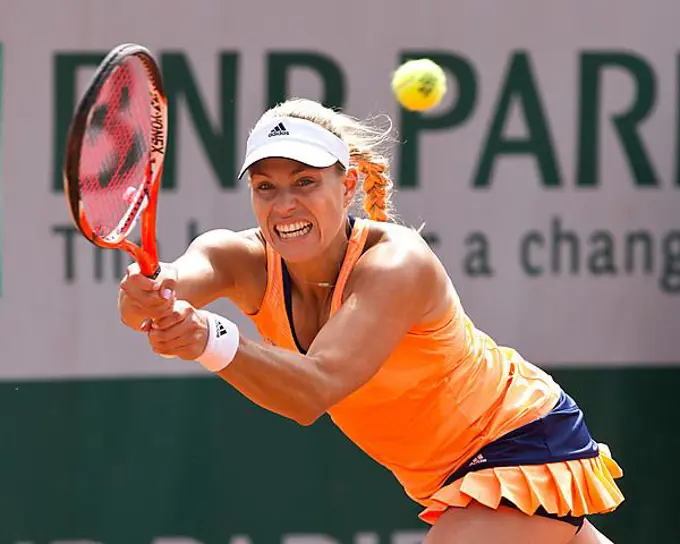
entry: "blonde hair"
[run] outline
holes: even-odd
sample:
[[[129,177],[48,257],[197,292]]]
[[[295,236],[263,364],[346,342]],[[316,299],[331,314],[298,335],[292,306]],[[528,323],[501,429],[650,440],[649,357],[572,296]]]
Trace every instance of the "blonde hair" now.
[[[363,208],[369,218],[378,221],[389,221],[394,219],[392,200],[393,184],[388,174],[389,160],[382,148],[391,142],[390,134],[392,130],[391,121],[388,128],[381,129],[366,121],[362,121],[326,107],[319,103],[308,99],[290,99],[273,107],[264,113],[258,122],[258,125],[274,117],[292,117],[306,120],[317,124],[340,138],[347,143],[350,153],[350,164],[357,168],[360,175],[361,189],[363,196]]]

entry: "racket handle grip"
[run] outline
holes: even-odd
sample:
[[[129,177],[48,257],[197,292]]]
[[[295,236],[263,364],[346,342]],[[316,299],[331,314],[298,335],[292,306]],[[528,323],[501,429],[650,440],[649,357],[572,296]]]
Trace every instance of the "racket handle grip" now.
[[[143,250],[138,249],[134,253],[134,258],[137,262],[139,264],[141,273],[154,281],[159,275],[161,271],[161,266],[155,254],[151,255]]]
[[[147,277],[153,280],[155,280],[159,275],[161,271],[161,268],[159,264],[156,269],[150,274],[145,274]]]

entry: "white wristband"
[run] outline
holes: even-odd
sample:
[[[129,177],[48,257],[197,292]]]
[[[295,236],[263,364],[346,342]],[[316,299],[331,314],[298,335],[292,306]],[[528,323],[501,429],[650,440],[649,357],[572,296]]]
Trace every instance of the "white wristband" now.
[[[207,311],[203,311],[207,318],[208,326],[208,341],[203,354],[196,359],[203,367],[211,372],[219,372],[228,366],[234,358],[238,350],[240,337],[238,327],[233,322],[219,315]]]

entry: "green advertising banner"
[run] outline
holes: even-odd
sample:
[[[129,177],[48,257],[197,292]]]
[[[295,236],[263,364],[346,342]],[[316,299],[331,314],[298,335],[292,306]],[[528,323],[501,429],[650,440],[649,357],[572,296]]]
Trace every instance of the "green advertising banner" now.
[[[409,544],[420,542],[427,527],[416,517],[421,509],[407,498],[393,476],[357,449],[325,417],[310,427],[301,427],[252,405],[218,379],[158,379],[50,382],[6,382],[0,386],[0,432],[3,439],[0,468],[0,543],[9,544]],[[620,484],[627,500],[614,513],[590,519],[617,544],[648,542],[670,543],[679,542],[680,520],[676,514],[676,490],[680,484],[680,475],[668,466],[667,456],[680,448],[675,422],[678,370],[672,369],[627,369],[615,370],[557,370],[551,373],[583,406],[591,433],[607,442],[626,472]]]

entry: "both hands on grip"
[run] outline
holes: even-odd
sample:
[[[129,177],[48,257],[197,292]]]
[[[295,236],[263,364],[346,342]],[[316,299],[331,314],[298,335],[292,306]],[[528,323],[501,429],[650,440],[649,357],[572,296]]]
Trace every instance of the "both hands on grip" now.
[[[130,328],[147,333],[150,345],[155,353],[165,357],[176,357],[185,360],[195,360],[205,351],[208,341],[209,327],[206,313],[193,307],[190,303],[176,298],[176,291],[178,276],[176,268],[168,264],[163,264],[159,275],[153,280],[142,273],[138,264],[134,263],[128,267],[127,272],[120,284],[119,307],[121,321]]]

